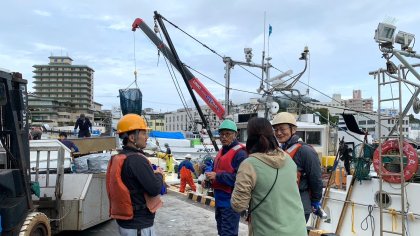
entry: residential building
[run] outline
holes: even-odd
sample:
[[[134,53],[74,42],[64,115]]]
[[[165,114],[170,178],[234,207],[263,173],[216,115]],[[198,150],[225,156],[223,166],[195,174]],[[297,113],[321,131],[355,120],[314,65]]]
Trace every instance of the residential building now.
[[[164,115],[165,126],[164,131],[200,131],[203,127],[202,121],[197,110],[191,108],[183,109],[179,109],[173,112],[169,112]],[[211,109],[207,106],[201,106],[201,109],[204,115],[212,130],[216,130],[220,125],[221,121]]]
[[[65,56],[49,56],[49,64],[34,65],[34,87],[35,91],[34,94],[39,98],[47,98],[59,102],[59,104],[68,103],[71,109],[66,110],[67,106],[58,108],[64,111],[66,117],[65,122],[69,125],[74,122],[81,113],[84,113],[89,119],[93,120],[93,102],[94,70],[86,65],[73,65],[71,57]],[[41,112],[39,116],[46,116]]]
[[[345,100],[345,107],[349,109],[360,111],[373,111],[373,100],[372,98],[364,99],[362,98],[362,94],[361,90],[353,90],[353,98],[351,99]]]
[[[391,130],[398,121],[398,116],[395,115],[395,109],[381,109],[381,116],[383,120],[379,124],[378,117],[377,113],[367,114],[363,113],[359,113],[348,111],[345,113],[351,113],[353,114],[358,125],[361,130],[368,131],[369,134],[371,134],[373,139],[379,139],[379,129],[381,129],[381,136],[388,136]],[[409,137],[410,130],[409,117],[405,116],[403,120],[403,133],[404,137]],[[344,120],[341,115],[339,118],[339,123],[338,125],[341,130],[347,130]]]
[[[105,135],[111,135],[112,133],[112,114],[111,110],[102,110],[102,104],[95,102],[93,104],[94,113],[93,126],[100,127],[104,127],[105,129]]]
[[[159,112],[155,112],[152,108],[146,108],[143,110],[145,115],[143,116],[146,118],[149,129],[150,128],[153,130],[160,131],[164,131],[164,114]]]

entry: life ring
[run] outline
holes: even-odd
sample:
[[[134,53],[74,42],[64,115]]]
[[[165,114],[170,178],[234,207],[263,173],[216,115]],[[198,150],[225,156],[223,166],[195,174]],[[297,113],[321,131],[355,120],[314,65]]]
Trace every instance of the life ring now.
[[[403,170],[404,172],[404,177],[405,181],[410,180],[417,171],[418,167],[418,159],[417,152],[412,145],[405,141],[403,143],[403,152],[407,159],[407,164]],[[387,170],[383,165],[380,167],[379,164],[380,163],[379,156],[379,148],[375,150],[373,158],[373,165],[376,172],[379,173],[379,167],[382,168],[383,180],[392,183],[401,183],[401,177],[398,175],[388,175],[394,173]],[[385,155],[391,151],[399,151],[399,144],[398,140],[388,140],[382,144],[382,155]]]

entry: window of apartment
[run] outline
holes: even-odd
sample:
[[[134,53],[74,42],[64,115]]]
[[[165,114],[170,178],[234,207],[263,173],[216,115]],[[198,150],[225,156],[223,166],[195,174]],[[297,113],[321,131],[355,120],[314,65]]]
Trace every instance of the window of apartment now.
[[[360,126],[361,125],[366,125],[366,120],[363,120],[358,122]]]
[[[369,120],[368,119],[367,124],[375,124],[375,120]]]
[[[390,124],[390,120],[388,118],[388,124]]]

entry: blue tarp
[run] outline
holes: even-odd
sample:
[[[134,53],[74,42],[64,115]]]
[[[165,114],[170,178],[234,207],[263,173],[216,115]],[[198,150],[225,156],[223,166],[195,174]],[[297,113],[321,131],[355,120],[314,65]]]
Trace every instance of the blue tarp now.
[[[151,131],[149,137],[160,138],[178,139],[185,139],[185,138],[182,132],[169,132],[155,131]]]

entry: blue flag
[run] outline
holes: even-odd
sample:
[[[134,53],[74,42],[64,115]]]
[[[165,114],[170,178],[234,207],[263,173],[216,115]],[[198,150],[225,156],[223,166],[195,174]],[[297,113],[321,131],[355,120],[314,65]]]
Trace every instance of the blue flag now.
[[[273,26],[269,25],[269,37],[271,35],[272,31],[272,27]]]

